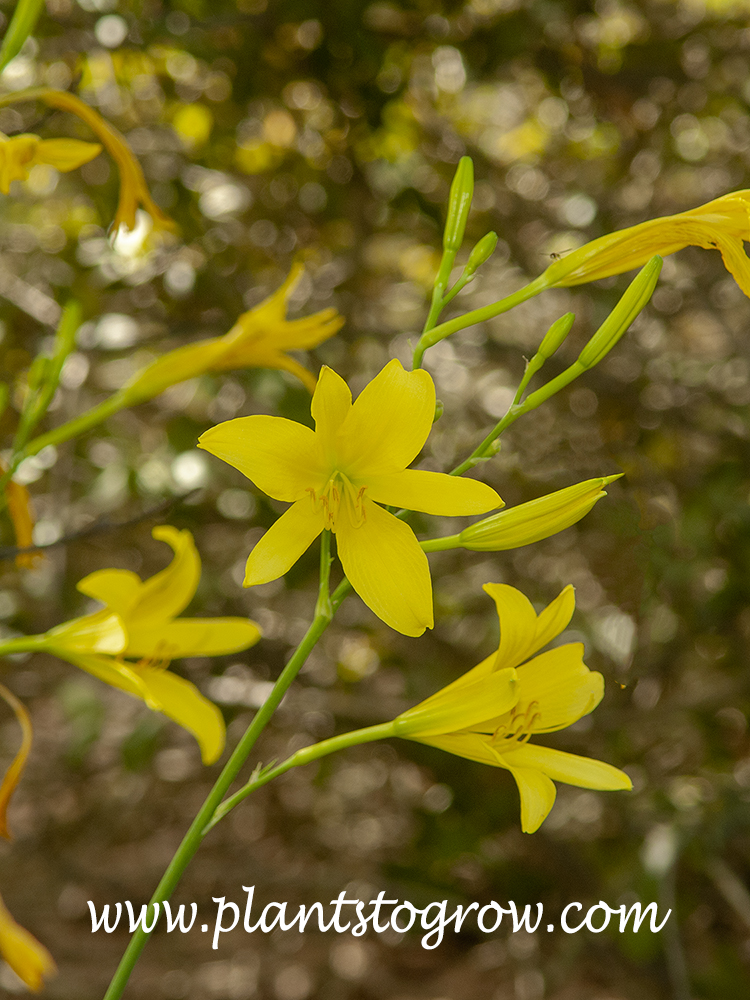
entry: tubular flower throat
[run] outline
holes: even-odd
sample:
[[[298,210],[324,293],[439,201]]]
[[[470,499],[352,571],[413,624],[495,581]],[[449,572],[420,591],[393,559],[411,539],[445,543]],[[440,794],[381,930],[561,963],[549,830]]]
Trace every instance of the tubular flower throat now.
[[[750,297],[750,262],[744,250],[744,241],[750,239],[750,190],[740,190],[725,195],[692,210],[651,220],[601,237],[553,262],[540,277],[546,286],[570,286],[603,278],[643,266],[654,255],[666,256],[691,245],[720,251],[725,266],[745,294]]]
[[[394,720],[394,734],[434,746],[472,760],[510,770],[520,791],[522,830],[535,833],[548,814],[557,796],[552,779],[585,788],[608,790],[632,788],[629,776],[608,764],[528,742],[532,736],[566,728],[594,709],[603,696],[603,675],[590,671],[582,661],[583,647],[580,643],[565,644],[534,656],[568,625],[574,609],[574,591],[570,585],[538,616],[524,594],[509,586],[489,583],[483,588],[495,600],[500,622],[500,643],[497,651],[458,680]]]
[[[408,372],[394,359],[366,386],[354,403],[346,383],[331,368],[323,367],[311,404],[315,430],[287,419],[259,414],[225,422],[203,433],[198,445],[235,467],[272,498],[293,503],[253,548],[246,566],[245,587],[265,583],[284,575],[325,528],[336,533],[338,554],[349,581],[371,611],[402,634],[417,636],[433,624],[431,584],[427,560],[411,528],[379,504],[442,515],[480,514],[503,504],[496,492],[484,483],[438,473],[408,469],[429,435],[435,410],[435,389],[429,374],[422,370]]]
[[[297,264],[281,287],[257,306],[241,315],[230,331],[225,335],[186,345],[169,352],[136,374],[120,391],[127,406],[151,398],[170,386],[204,373],[252,367],[265,367],[286,370],[298,377],[312,393],[317,381],[313,374],[286,353],[290,350],[304,350],[314,347],[334,335],[345,321],[333,308],[323,310],[313,315],[292,321],[286,320],[287,303],[305,268]]]
[[[204,762],[211,763],[221,755],[226,737],[222,714],[194,685],[166,669],[172,659],[200,655],[212,656],[241,651],[256,643],[261,635],[255,623],[239,618],[176,618],[194,596],[200,577],[200,560],[190,533],[167,525],[154,528],[152,536],[169,544],[176,554],[169,567],[144,582],[132,571],[116,569],[98,570],[77,583],[79,591],[106,604],[106,609],[62,625],[41,636],[39,647],[71,662],[109,684],[145,701],[151,709],[161,712],[191,732],[199,742]]]
[[[0,955],[27,987],[36,993],[42,988],[44,979],[56,974],[56,966],[47,949],[26,930],[15,921],[0,896]]]
[[[62,172],[69,172],[94,159],[101,151],[101,145],[72,139],[44,139],[32,134],[23,134],[8,138],[0,134],[0,191],[7,195],[13,180],[26,180],[33,166],[40,164],[49,165]]]

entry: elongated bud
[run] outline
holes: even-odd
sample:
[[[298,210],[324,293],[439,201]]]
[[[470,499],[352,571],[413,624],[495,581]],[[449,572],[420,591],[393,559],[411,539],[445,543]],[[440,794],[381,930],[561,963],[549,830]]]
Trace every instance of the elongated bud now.
[[[575,314],[570,312],[565,314],[553,323],[545,335],[537,351],[537,355],[546,360],[550,358],[559,348],[567,337],[571,329],[575,319]]]
[[[487,261],[494,252],[498,241],[498,237],[496,233],[490,232],[480,239],[471,252],[464,270],[465,276],[471,276],[483,264]]]
[[[584,369],[590,369],[600,362],[625,333],[633,321],[649,301],[657,283],[663,262],[662,258],[656,254],[642,269],[630,285],[610,314],[579,355],[578,362]]]
[[[541,540],[567,528],[587,514],[598,500],[607,495],[603,487],[619,478],[620,474],[588,480],[537,499],[500,512],[464,529],[458,536],[458,545],[468,549],[482,551],[496,551],[520,547]]]
[[[443,248],[447,250],[458,251],[462,244],[469,212],[473,195],[474,182],[473,171],[473,163],[470,157],[464,156],[459,162],[450,190],[447,218],[443,238]]]
[[[443,414],[444,410],[444,405],[440,399],[436,399],[434,416],[433,417],[433,423],[437,422]]]

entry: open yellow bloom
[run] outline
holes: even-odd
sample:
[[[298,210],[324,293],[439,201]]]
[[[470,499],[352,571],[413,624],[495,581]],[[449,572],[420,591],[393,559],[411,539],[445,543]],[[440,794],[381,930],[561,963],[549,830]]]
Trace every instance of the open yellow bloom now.
[[[61,625],[39,637],[38,647],[66,659],[109,684],[145,701],[151,709],[161,712],[194,734],[199,743],[205,764],[218,759],[225,743],[225,728],[220,711],[193,684],[166,669],[172,659],[189,656],[227,654],[249,648],[261,635],[255,623],[239,618],[176,618],[194,596],[200,577],[200,560],[189,532],[162,525],[152,531],[155,538],[168,542],[176,554],[170,566],[144,582],[132,571],[113,569],[98,570],[78,582],[78,590],[108,605],[103,610]],[[137,662],[129,662],[124,658],[137,658]]]
[[[0,896],[0,955],[21,980],[32,990],[36,992],[42,988],[44,978],[54,975],[56,971],[55,963],[46,948],[15,921]]]
[[[511,586],[488,583],[484,588],[495,601],[500,621],[500,642],[498,650],[458,680],[394,720],[394,735],[422,742],[475,761],[505,768],[513,774],[520,792],[522,829],[530,834],[538,829],[555,802],[555,780],[585,788],[608,790],[632,788],[629,777],[606,763],[527,742],[533,734],[554,732],[572,724],[595,708],[603,696],[603,679],[600,673],[590,671],[582,661],[583,647],[580,643],[566,644],[534,656],[568,625],[574,609],[574,591],[570,585],[538,616],[526,596]]]
[[[347,383],[328,367],[323,368],[311,403],[315,430],[284,418],[261,415],[242,417],[218,425],[203,434],[198,445],[234,466],[272,498],[293,503],[253,548],[246,566],[245,587],[268,582],[282,576],[325,528],[336,533],[338,554],[347,577],[364,602],[387,624],[406,635],[417,636],[433,624],[431,584],[427,560],[411,528],[379,505],[383,504],[442,515],[461,515],[484,512],[503,503],[495,491],[483,483],[438,473],[407,469],[427,439],[434,417],[435,391],[431,377],[423,370],[408,372],[394,359],[365,387],[354,404]]]
[[[25,180],[33,166],[40,164],[47,164],[62,172],[69,172],[92,160],[101,152],[101,145],[72,139],[44,139],[32,134],[23,134],[8,138],[0,135],[0,192],[8,194],[11,182],[15,180]]]
[[[242,314],[229,332],[224,336],[207,339],[170,351],[136,374],[120,391],[126,406],[154,397],[169,386],[204,373],[252,367],[265,367],[286,370],[297,376],[312,393],[317,382],[313,374],[288,355],[286,351],[310,349],[333,336],[345,321],[332,307],[307,317],[291,321],[285,320],[288,300],[304,271],[303,265],[295,265],[284,283],[269,297],[254,308]]]
[[[725,265],[745,294],[750,296],[750,261],[745,253],[743,240],[750,239],[750,189],[730,193],[689,211],[648,221],[598,238],[554,261],[540,277],[546,287],[575,285],[622,273],[643,266],[654,255],[666,256],[691,245],[720,251]]]

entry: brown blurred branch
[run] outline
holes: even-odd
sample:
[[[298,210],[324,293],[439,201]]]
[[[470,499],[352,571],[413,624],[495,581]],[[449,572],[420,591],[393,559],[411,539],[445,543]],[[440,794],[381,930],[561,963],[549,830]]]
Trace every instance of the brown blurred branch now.
[[[114,522],[107,520],[102,520],[76,532],[73,532],[45,545],[35,545],[23,547],[6,547],[0,548],[0,560],[10,560],[21,554],[32,553],[43,553],[49,549],[61,546],[80,539],[131,527],[171,510],[180,504],[186,502],[200,491],[200,487],[181,496],[166,500],[134,517],[121,522]]]

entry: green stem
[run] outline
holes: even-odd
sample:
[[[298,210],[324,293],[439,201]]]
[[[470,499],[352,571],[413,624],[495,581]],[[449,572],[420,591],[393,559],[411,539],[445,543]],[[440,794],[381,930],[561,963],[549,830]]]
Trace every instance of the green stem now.
[[[18,653],[35,651],[44,647],[46,637],[43,635],[33,635],[29,636],[22,636],[0,643],[0,656],[12,655]]]
[[[535,296],[549,287],[544,275],[540,275],[528,285],[499,301],[472,311],[424,332],[421,337],[415,350],[413,364],[415,368],[421,367],[424,354],[427,349],[455,332],[478,323],[484,322],[509,310]]]
[[[331,530],[323,530],[321,537],[320,564],[320,578],[319,591],[315,609],[315,617],[322,616],[332,617],[331,599],[329,591],[330,571],[332,562],[331,549]]]
[[[0,477],[0,509],[4,503],[4,488],[23,460],[38,453],[44,448],[50,445],[57,445],[73,438],[97,425],[116,412],[123,408],[126,404],[120,393],[115,394],[79,416],[33,439],[19,452],[13,455],[6,470]]]
[[[449,536],[445,536],[432,539],[427,539],[420,542],[420,546],[424,552],[431,552],[451,549],[461,547],[459,539],[459,534]]]
[[[393,722],[387,722],[362,729],[349,732],[301,749],[297,751],[285,761],[264,771],[256,778],[251,780],[236,793],[222,802],[206,828],[206,833],[236,806],[253,792],[277,777],[294,767],[304,765],[334,752],[364,743],[386,738],[394,735]]]
[[[317,615],[276,682],[270,696],[256,714],[218,778],[183,839],[155,891],[150,903],[160,904],[170,897],[187,866],[197,851],[218,807],[246,761],[254,745],[314,647],[329,624],[335,612],[351,588],[348,580],[344,579],[330,598],[331,610],[329,615]],[[103,1000],[119,1000],[127,984],[130,975],[151,934],[139,927],[131,939]]]

